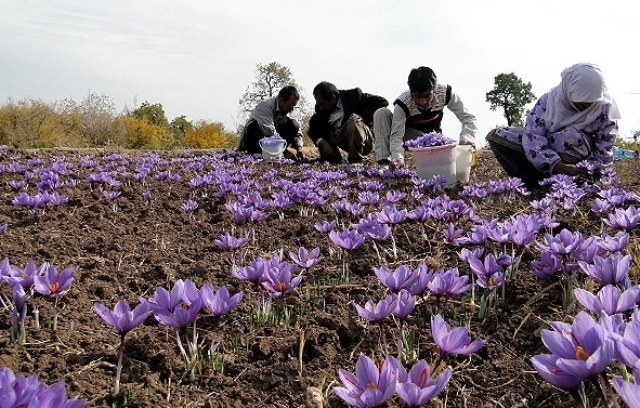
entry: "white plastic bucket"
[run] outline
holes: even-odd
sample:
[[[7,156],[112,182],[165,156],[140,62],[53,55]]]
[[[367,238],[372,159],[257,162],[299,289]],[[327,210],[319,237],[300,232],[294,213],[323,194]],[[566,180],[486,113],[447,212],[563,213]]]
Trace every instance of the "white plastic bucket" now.
[[[283,153],[286,148],[286,140],[282,139],[261,139],[259,142],[260,146],[262,149],[262,155],[265,162],[276,162],[280,161],[283,157]]]
[[[458,145],[456,148],[456,176],[458,181],[462,183],[468,183],[470,178],[470,173],[472,164],[473,156],[473,147],[470,145]]]
[[[448,187],[454,186],[457,180],[456,171],[456,144],[448,144],[450,145],[427,147],[418,147],[408,148],[412,152],[418,176],[423,179],[428,180],[432,178],[436,175],[442,175],[446,178]]]

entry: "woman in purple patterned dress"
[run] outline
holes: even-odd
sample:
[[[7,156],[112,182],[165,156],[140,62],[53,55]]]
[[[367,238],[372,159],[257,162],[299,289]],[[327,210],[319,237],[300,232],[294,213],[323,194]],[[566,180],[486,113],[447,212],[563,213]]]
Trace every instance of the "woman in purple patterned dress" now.
[[[499,163],[510,176],[522,178],[528,188],[538,186],[539,181],[554,174],[565,174],[573,176],[589,176],[588,170],[575,166],[578,162],[585,160],[597,168],[608,166],[613,162],[613,147],[618,129],[616,120],[620,117],[616,103],[607,91],[604,78],[600,70],[595,64],[575,64],[561,72],[561,83],[539,98],[534,107],[527,116],[524,128],[504,127],[492,130],[487,136],[487,140]]]

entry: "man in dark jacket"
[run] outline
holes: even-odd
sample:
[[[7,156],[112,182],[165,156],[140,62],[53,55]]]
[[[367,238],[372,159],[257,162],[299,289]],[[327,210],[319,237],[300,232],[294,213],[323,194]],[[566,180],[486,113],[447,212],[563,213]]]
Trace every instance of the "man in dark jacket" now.
[[[316,103],[315,114],[310,118],[308,135],[319,150],[320,160],[339,164],[342,160],[340,149],[347,151],[349,163],[361,163],[366,155],[370,153],[373,149],[374,138],[372,129],[374,112],[380,108],[388,106],[388,102],[385,98],[375,95],[363,93],[360,88],[339,91],[334,84],[327,82],[321,82],[314,88],[313,93]]]

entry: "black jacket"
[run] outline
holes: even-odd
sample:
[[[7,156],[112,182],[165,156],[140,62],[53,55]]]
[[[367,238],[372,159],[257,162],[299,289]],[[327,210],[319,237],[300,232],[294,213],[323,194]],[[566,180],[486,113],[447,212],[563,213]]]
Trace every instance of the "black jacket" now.
[[[348,90],[339,90],[339,98],[342,102],[344,113],[341,125],[345,123],[353,112],[360,115],[369,127],[373,127],[373,114],[377,109],[388,106],[388,101],[383,97],[362,92],[360,88]],[[318,112],[316,106],[316,113],[310,118],[308,134],[311,139],[315,144],[319,138],[330,140],[330,136],[333,130],[329,123],[329,113]]]

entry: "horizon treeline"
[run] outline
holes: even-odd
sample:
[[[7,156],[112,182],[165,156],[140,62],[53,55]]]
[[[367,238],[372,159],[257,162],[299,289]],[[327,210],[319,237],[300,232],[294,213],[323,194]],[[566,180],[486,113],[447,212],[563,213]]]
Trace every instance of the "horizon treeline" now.
[[[223,123],[200,120],[194,122],[188,121],[184,115],[169,121],[160,103],[152,104],[145,102],[133,109],[126,108],[121,112],[117,112],[114,102],[104,94],[90,93],[79,103],[69,98],[51,103],[47,103],[39,99],[25,98],[15,102],[11,97],[0,106],[0,144],[21,148],[84,147],[116,147],[134,149],[161,149],[184,148],[202,149],[211,148],[236,148],[238,141],[238,133],[225,130]]]

